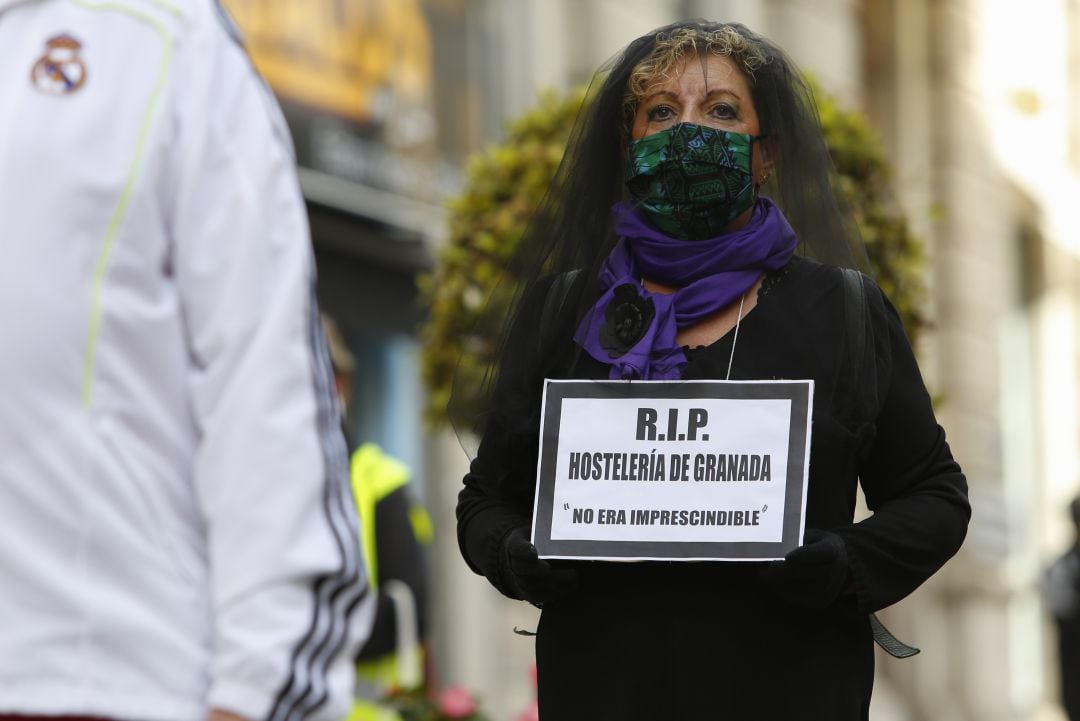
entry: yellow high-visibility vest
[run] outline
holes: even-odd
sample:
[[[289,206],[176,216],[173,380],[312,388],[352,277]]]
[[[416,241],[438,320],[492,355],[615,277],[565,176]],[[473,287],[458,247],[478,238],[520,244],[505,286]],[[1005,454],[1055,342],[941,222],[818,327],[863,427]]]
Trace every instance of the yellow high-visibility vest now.
[[[368,571],[371,588],[376,591],[379,587],[376,546],[375,511],[377,504],[384,498],[408,483],[411,474],[405,464],[386,454],[375,444],[368,443],[359,447],[353,454],[351,461],[351,481],[361,527],[362,549]],[[357,663],[358,685],[370,688],[375,696],[392,688],[415,687],[423,683],[422,673],[423,659],[421,648],[400,649],[380,658]],[[347,721],[400,721],[400,716],[394,711],[378,704],[374,698],[357,697]],[[410,508],[410,523],[419,541],[424,545],[430,542],[432,535],[430,518],[422,507],[416,506]],[[403,583],[397,585],[398,592],[408,592]],[[397,610],[400,615],[403,609],[399,603]],[[402,669],[403,663],[410,667]],[[411,622],[415,624],[415,614]]]
[[[386,454],[374,443],[364,443],[353,453],[350,466],[351,482],[361,527],[362,549],[371,588],[377,591],[378,581],[375,523],[375,508],[378,502],[409,482],[410,472],[405,464]]]

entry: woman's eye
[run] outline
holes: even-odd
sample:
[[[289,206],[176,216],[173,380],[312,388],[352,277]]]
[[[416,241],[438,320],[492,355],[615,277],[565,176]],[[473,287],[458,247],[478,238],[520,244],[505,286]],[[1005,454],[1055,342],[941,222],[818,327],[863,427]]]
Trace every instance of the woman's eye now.
[[[665,105],[659,105],[649,109],[647,114],[648,120],[654,122],[668,120],[674,118],[674,113],[673,109]]]
[[[723,119],[733,119],[737,117],[736,109],[730,105],[725,103],[722,103],[715,106],[711,109],[711,114],[715,117]]]

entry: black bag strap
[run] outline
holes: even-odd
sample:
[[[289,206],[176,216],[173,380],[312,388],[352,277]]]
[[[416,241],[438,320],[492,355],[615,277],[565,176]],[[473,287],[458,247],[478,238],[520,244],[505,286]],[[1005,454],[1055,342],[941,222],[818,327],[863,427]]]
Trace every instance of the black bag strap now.
[[[870,613],[869,619],[874,640],[885,652],[894,657],[902,659],[911,657],[920,653],[920,649],[906,644],[898,639],[884,626],[875,613]]]
[[[853,387],[858,388],[862,366],[861,359],[865,350],[866,340],[866,326],[865,322],[866,308],[866,300],[862,274],[857,270],[843,267],[844,282],[845,318],[848,335],[848,346],[850,362],[850,368],[853,374]]]
[[[845,315],[845,320],[848,333],[848,346],[853,387],[858,389],[863,366],[862,359],[866,344],[866,324],[865,319],[867,302],[862,274],[857,269],[843,268]],[[875,614],[871,612],[869,619],[874,641],[887,653],[896,658],[907,658],[920,653],[920,649],[906,644],[895,637],[884,625]]]
[[[545,298],[541,314],[538,337],[541,343],[545,341],[550,332],[554,320],[561,311],[567,296],[577,277],[581,273],[580,268],[556,274]]]

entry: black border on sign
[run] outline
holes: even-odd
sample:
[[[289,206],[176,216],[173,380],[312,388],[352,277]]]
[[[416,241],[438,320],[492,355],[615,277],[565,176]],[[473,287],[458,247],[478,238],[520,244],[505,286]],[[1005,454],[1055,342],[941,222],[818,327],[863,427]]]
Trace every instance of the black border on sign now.
[[[782,557],[800,544],[805,500],[803,491],[806,460],[813,381],[730,381],[635,382],[594,380],[547,380],[545,384],[538,473],[534,511],[533,541],[541,557],[572,559],[757,560]],[[780,542],[705,542],[554,540],[550,538],[553,513],[555,472],[563,401],[568,398],[698,399],[786,399],[791,401],[786,497]]]

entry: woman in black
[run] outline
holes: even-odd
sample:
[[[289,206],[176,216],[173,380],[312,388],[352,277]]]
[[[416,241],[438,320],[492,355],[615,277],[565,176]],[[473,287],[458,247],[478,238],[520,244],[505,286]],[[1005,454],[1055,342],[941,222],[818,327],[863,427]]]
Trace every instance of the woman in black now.
[[[904,598],[960,548],[970,513],[964,476],[950,454],[897,314],[871,279],[842,270],[863,265],[857,233],[840,212],[831,189],[831,169],[809,90],[783,51],[739,24],[678,23],[638,38],[607,68],[581,115],[561,167],[510,268],[526,274],[502,341],[478,452],[459,497],[458,540],[466,562],[504,594],[543,606],[536,642],[540,714],[547,721],[598,719],[729,719],[835,721],[867,719],[873,678],[873,645],[869,614]],[[768,563],[544,561],[528,540],[534,495],[543,378],[626,379],[814,379],[813,415],[804,541],[783,560]],[[861,482],[872,516],[853,524],[857,483]]]

